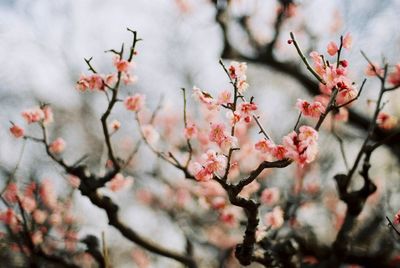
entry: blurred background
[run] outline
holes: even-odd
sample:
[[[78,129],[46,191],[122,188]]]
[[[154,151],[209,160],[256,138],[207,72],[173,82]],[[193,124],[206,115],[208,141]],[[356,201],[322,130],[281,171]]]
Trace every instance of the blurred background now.
[[[134,72],[140,80],[133,86],[127,87],[127,91],[146,93],[148,106],[154,109],[163,95],[165,106],[173,110],[182,108],[180,87],[191,89],[194,85],[213,93],[229,87],[226,77],[218,62],[223,55],[225,45],[223,32],[216,18],[218,9],[226,5],[225,1],[191,0],[121,0],[117,1],[95,0],[0,0],[0,167],[8,172],[16,166],[23,144],[9,135],[9,121],[23,124],[20,111],[42,102],[51,104],[55,112],[55,120],[51,136],[63,136],[69,147],[64,157],[71,160],[90,151],[89,165],[96,170],[105,156],[105,151],[99,118],[104,111],[106,100],[103,94],[82,94],[75,89],[75,84],[81,74],[87,73],[87,67],[83,59],[93,57],[92,64],[104,73],[112,68],[112,55],[103,51],[110,49],[119,49],[122,42],[129,44],[131,36],[126,27],[136,30],[143,41],[138,44]],[[304,51],[318,50],[324,53],[329,40],[338,42],[340,35],[350,32],[353,37],[353,49],[343,55],[350,63],[350,76],[358,85],[362,82],[367,64],[359,50],[364,50],[372,61],[380,63],[384,57],[392,65],[400,62],[400,32],[397,25],[400,20],[400,0],[365,1],[325,0],[297,1],[296,13],[284,21],[274,48],[274,56],[281,61],[299,64],[300,60],[293,47],[287,44],[290,31],[294,31]],[[298,116],[294,107],[297,98],[310,99],[309,91],[295,79],[265,64],[249,62],[248,81],[250,85],[249,94],[255,97],[262,113],[263,124],[277,141],[290,130]],[[279,8],[279,1],[232,0],[229,7],[228,34],[229,43],[243,56],[255,57],[254,40],[249,40],[239,18],[246,17],[246,25],[259,45],[268,44],[274,37],[274,26]],[[174,224],[150,209],[133,201],[133,192],[108,193],[122,206],[121,216],[126,223],[162,244],[182,251],[185,241]],[[115,267],[132,267],[130,253],[134,246],[108,225],[105,213],[91,205],[87,199],[74,191],[75,210],[82,225],[79,235],[93,234],[98,236],[105,230]],[[375,209],[382,209],[390,215],[397,211],[400,198],[398,194],[399,180],[398,158],[386,148],[382,148],[374,156],[373,161],[377,168],[373,169],[382,199]],[[22,180],[32,176],[39,178],[51,177],[61,194],[68,183],[53,163],[47,159],[40,145],[27,142],[16,177]],[[322,171],[312,173],[324,186],[336,188],[332,176],[344,168],[337,141],[332,135],[321,135],[320,159],[323,163]],[[123,127],[117,135],[122,144],[133,144],[138,136],[133,118],[119,106],[111,116],[121,121]],[[348,159],[353,160],[365,133],[352,125],[340,125],[340,133],[344,139]],[[376,99],[379,83],[371,78],[367,82],[363,95],[353,108],[366,116],[370,116],[374,108],[367,101]],[[140,159],[135,160],[138,174],[153,169],[151,153],[143,149]],[[400,117],[399,92],[394,92],[385,108],[387,112]],[[315,224],[321,229],[316,232],[328,242],[332,239],[322,226],[330,219],[320,216]],[[154,258],[152,267],[179,267],[175,262],[162,258]],[[322,214],[317,207],[303,215],[306,222],[310,215]],[[144,175],[134,183],[146,185],[153,182]],[[285,184],[277,180],[289,177],[287,173],[276,175],[277,185]]]

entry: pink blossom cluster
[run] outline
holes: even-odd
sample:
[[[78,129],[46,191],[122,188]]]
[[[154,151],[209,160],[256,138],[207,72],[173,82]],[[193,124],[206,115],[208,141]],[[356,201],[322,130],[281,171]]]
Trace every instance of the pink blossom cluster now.
[[[315,158],[318,152],[317,139],[318,141],[318,134],[316,130],[309,126],[301,126],[299,129],[299,133],[293,131],[283,138],[283,145],[275,145],[272,141],[263,139],[255,144],[255,148],[263,153],[268,153],[270,154],[279,160],[286,158],[292,159],[296,162],[301,166],[303,166],[307,163],[311,163]]]
[[[0,212],[0,222],[3,222],[12,232],[14,237],[20,235],[24,237],[29,234],[31,241],[34,246],[41,246],[43,250],[51,251],[59,247],[65,247],[68,251],[72,251],[76,250],[77,236],[74,229],[76,219],[71,212],[71,206],[69,202],[65,203],[57,198],[53,185],[49,179],[45,179],[40,183],[31,182],[21,190],[16,183],[12,182],[8,184],[2,196],[7,203],[8,208]],[[61,238],[59,243],[55,243],[51,237],[57,235]],[[23,217],[20,211],[19,206],[22,209]],[[25,234],[28,230],[29,233]]]
[[[218,154],[214,151],[210,149],[206,153],[202,155],[202,159],[201,163],[197,162],[194,162],[191,167],[192,172],[197,180],[200,181],[207,181],[213,178],[214,173],[218,172],[222,170],[226,167],[226,157],[223,155]]]
[[[137,112],[141,110],[144,107],[145,103],[145,96],[141,94],[136,94],[132,96],[128,96],[124,101],[125,108],[130,111]]]
[[[221,123],[220,124],[216,124],[212,123],[211,125],[211,129],[209,135],[209,139],[211,142],[215,142],[221,149],[226,151],[228,149],[237,144],[237,140],[236,137],[230,135],[225,129],[225,125]]]
[[[40,123],[44,125],[46,125],[53,122],[54,121],[53,114],[51,107],[48,105],[43,105],[39,107],[36,107],[23,111],[21,115],[22,115],[23,119],[29,124],[36,123]],[[12,122],[12,126],[9,128],[10,132],[15,138],[19,138],[24,137],[25,133],[25,131],[23,127],[19,125]]]
[[[247,80],[246,72],[247,70],[247,64],[244,62],[240,62],[232,61],[229,67],[228,68],[229,75],[232,80],[234,80],[238,89],[239,94],[243,94],[247,89],[249,86],[246,80]]]
[[[110,88],[114,87],[119,78],[123,81],[125,85],[129,85],[135,83],[138,77],[132,75],[129,71],[133,65],[133,62],[130,62],[124,59],[122,59],[118,56],[116,56],[113,61],[113,64],[117,72],[118,73],[102,74],[94,73],[90,75],[82,75],[79,79],[76,84],[76,88],[80,91],[84,92],[88,90],[92,91],[97,90],[102,91],[106,90],[106,86]]]
[[[357,92],[353,82],[349,79],[347,67],[349,66],[348,60],[341,60],[336,64],[329,63],[324,57],[314,50],[310,55],[313,62],[315,72],[325,81],[325,84],[320,83],[320,90],[322,94],[316,97],[312,103],[302,100],[298,100],[296,106],[305,116],[314,117],[318,117],[325,109],[331,95],[334,89],[338,90],[336,98],[336,102],[338,105],[347,104],[357,96]],[[335,56],[339,51],[338,45],[334,42],[330,42],[327,47],[327,51],[330,56]],[[350,34],[346,34],[343,39],[342,47],[346,49],[350,49],[352,44],[352,38]],[[347,112],[341,116],[336,117],[337,120],[347,120]]]
[[[22,116],[28,124],[39,122],[43,122],[41,123],[46,124],[53,122],[53,114],[51,109],[49,105],[44,105],[40,107],[35,107],[24,111],[22,112]]]

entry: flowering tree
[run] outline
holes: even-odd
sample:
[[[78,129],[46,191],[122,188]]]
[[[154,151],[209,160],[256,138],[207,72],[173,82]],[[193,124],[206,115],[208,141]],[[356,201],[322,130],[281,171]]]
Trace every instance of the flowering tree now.
[[[136,32],[128,29],[134,37],[128,49],[123,45],[120,50],[106,51],[113,56],[113,73],[107,74],[98,71],[91,59],[84,59],[90,71],[79,78],[75,88],[85,94],[104,94],[107,104],[99,120],[107,153],[102,171],[95,170],[86,163],[91,154],[68,159],[62,154],[69,149],[63,137],[53,137],[52,122],[58,118],[53,115],[50,104],[44,103],[21,112],[25,123],[11,122],[10,133],[18,139],[42,144],[45,151],[67,177],[72,191],[78,191],[94,205],[106,212],[110,226],[117,230],[128,240],[149,252],[175,260],[189,267],[234,266],[234,259],[244,267],[256,262],[266,267],[293,267],[306,266],[337,267],[343,264],[382,266],[396,265],[396,248],[386,242],[395,239],[400,218],[399,214],[387,218],[390,228],[377,228],[385,219],[375,217],[364,208],[377,190],[377,183],[370,177],[371,156],[379,147],[390,144],[398,145],[399,136],[397,119],[384,111],[385,103],[382,98],[400,87],[400,65],[392,66],[385,62],[380,66],[371,62],[365,54],[367,74],[380,82],[371,119],[356,117],[363,123],[368,122],[362,144],[354,161],[349,162],[341,139],[336,132],[339,123],[350,118],[355,125],[354,112],[348,109],[361,95],[366,80],[357,85],[348,76],[349,62],[342,57],[351,49],[352,39],[350,33],[340,37],[339,42],[329,42],[325,54],[313,51],[306,56],[292,32],[288,38],[287,44],[299,54],[299,60],[310,73],[310,77],[291,65],[279,62],[272,56],[281,21],[294,10],[292,1],[282,1],[276,24],[276,36],[257,57],[251,59],[244,55],[230,55],[233,49],[227,37],[223,56],[264,62],[292,76],[313,89],[318,88],[318,95],[311,101],[298,98],[293,115],[293,130],[279,139],[273,139],[263,125],[261,114],[262,104],[252,97],[246,74],[247,66],[245,62],[232,62],[228,65],[221,60],[221,75],[225,75],[231,89],[222,90],[215,96],[197,87],[190,93],[182,87],[183,109],[175,114],[165,109],[162,102],[153,110],[146,105],[146,96],[129,88],[137,79],[132,73],[139,40]],[[31,182],[26,185],[17,181],[11,173],[1,196],[6,208],[1,211],[0,219],[4,227],[0,240],[1,246],[11,245],[9,252],[19,252],[18,257],[4,256],[13,266],[20,262],[36,267],[53,264],[69,267],[90,266],[93,261],[101,267],[111,267],[108,249],[104,237],[102,247],[95,236],[77,237],[79,224],[74,217],[69,195],[57,197],[49,180]],[[104,189],[116,192],[132,187],[133,181],[136,200],[169,217],[180,226],[180,217],[185,218],[186,226],[181,226],[186,248],[180,251],[161,245],[139,233],[126,224],[117,204]],[[315,181],[305,181],[306,176],[318,165],[318,155],[325,150],[319,144],[320,131],[329,132],[340,141],[339,145],[347,170],[334,174],[337,190],[324,189]],[[299,220],[303,211],[314,204],[322,204],[333,222],[325,229],[336,234],[329,246],[319,239],[317,230]],[[138,183],[145,177],[134,159],[140,156],[140,146],[146,146],[159,160],[150,174],[165,191],[163,195],[149,191]],[[137,143],[122,149],[114,135],[125,126],[115,119],[113,112],[119,104],[123,106],[136,125],[138,137]],[[266,178],[275,176],[274,169],[285,169],[286,176],[297,178],[291,187],[271,186]],[[140,267],[150,267],[150,257],[143,251],[136,249],[132,252],[133,262]],[[217,19],[223,28],[222,14],[229,5],[218,5]],[[219,258],[215,261],[202,257],[206,248]],[[375,248],[365,246],[372,241],[369,232],[374,232],[374,243],[385,246]],[[188,94],[195,96],[195,105],[189,105]],[[172,176],[167,175],[168,165],[175,169]]]

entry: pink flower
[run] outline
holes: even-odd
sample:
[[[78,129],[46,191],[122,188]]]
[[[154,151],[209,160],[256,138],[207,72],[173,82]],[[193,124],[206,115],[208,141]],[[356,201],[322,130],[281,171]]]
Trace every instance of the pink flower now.
[[[5,212],[0,212],[0,221],[4,222],[4,224],[12,226],[14,226],[18,223],[16,214],[12,208],[8,208]]]
[[[243,94],[246,89],[248,88],[248,83],[246,82],[247,76],[246,78],[247,65],[244,61],[240,63],[235,61],[232,61],[230,66],[228,68],[229,75],[231,79],[236,81],[236,85],[240,94]]]
[[[241,95],[242,94],[248,89],[249,85],[245,80],[239,80],[237,83],[238,91]]]
[[[196,137],[198,132],[197,128],[195,124],[190,122],[191,123],[188,123],[186,128],[184,130],[184,135],[186,139],[190,139]]]
[[[380,128],[387,130],[393,129],[397,125],[398,121],[399,120],[395,117],[388,114],[384,112],[380,112],[378,115],[377,119],[377,123]]]
[[[138,78],[137,76],[133,75],[132,75],[129,73],[122,73],[122,77],[121,78],[125,85],[131,85],[137,82]]]
[[[338,51],[338,47],[336,43],[334,42],[330,42],[327,47],[327,51],[330,56],[334,56]]]
[[[50,144],[49,148],[50,152],[55,153],[53,154],[58,154],[63,152],[64,151],[66,146],[66,142],[61,138],[58,138]]]
[[[53,114],[51,107],[48,105],[46,105],[42,107],[42,112],[43,110],[44,116],[43,123],[46,124],[52,123],[54,121]]]
[[[395,71],[393,71],[393,72],[389,74],[388,79],[389,83],[390,83],[396,86],[400,85],[400,63],[395,66]]]
[[[228,207],[223,210],[220,215],[220,219],[221,221],[229,226],[234,227],[238,224],[238,219],[239,215],[237,210],[233,207]]]
[[[318,133],[311,127],[307,126],[302,126],[299,130],[299,134],[293,131],[283,138],[283,143],[287,151],[285,156],[297,162],[300,166],[304,166],[305,163],[311,163],[315,158],[318,152],[317,141],[318,137]]]
[[[209,140],[213,142],[216,142],[219,146],[223,141],[225,138],[226,140],[227,135],[225,132],[225,125],[223,124],[212,124],[211,126],[211,130],[209,134]]]
[[[259,141],[255,144],[255,149],[262,152],[263,153],[271,153],[273,150],[275,146],[270,140],[263,139]]]
[[[252,112],[257,110],[257,105],[254,103],[253,103],[244,102],[239,105],[239,109],[241,117],[245,119],[243,120],[247,123],[250,123],[252,119]]]
[[[260,199],[262,203],[270,206],[274,204],[279,200],[280,194],[279,188],[275,187],[271,187],[273,188],[268,188],[264,189],[261,195],[261,197]]]
[[[24,131],[25,133],[24,129],[19,126],[15,124],[13,124],[9,129],[11,133],[15,138],[19,138],[24,136]]]
[[[37,205],[35,200],[33,198],[25,196],[21,200],[21,205],[24,210],[28,213],[30,213],[35,209]]]
[[[131,65],[127,60],[122,59],[118,56],[114,58],[114,65],[118,71],[119,72],[128,72],[129,69]]]
[[[247,64],[244,62],[238,63],[240,62],[232,61],[229,67],[228,68],[229,74],[231,78],[231,79],[236,80],[234,79],[242,80],[246,80],[246,78]]]
[[[43,224],[45,221],[48,215],[49,214],[45,211],[38,209],[37,209],[32,213],[33,219],[34,219],[36,223],[41,224]]]
[[[51,179],[44,179],[41,183],[39,191],[40,196],[42,201],[48,208],[52,208],[52,209],[56,208],[57,204],[57,199],[56,192],[55,194],[53,183],[49,180]]]
[[[112,180],[107,183],[107,187],[111,189],[111,191],[116,192],[124,188],[126,188],[132,185],[133,183],[133,178],[131,177],[127,177],[125,178],[122,174],[118,173]]]
[[[208,170],[201,165],[200,163],[196,162],[195,162],[191,164],[190,169],[192,174],[194,174],[195,179],[198,181],[208,181],[212,179],[213,175],[213,173]]]
[[[318,117],[323,113],[325,109],[323,105],[319,102],[315,101],[315,102],[310,103],[304,100],[298,99],[296,105],[297,107],[304,116],[314,117]]]
[[[193,96],[196,98],[208,108],[206,109],[212,110],[216,109],[218,106],[216,101],[214,100],[210,94],[196,87],[193,87]]]
[[[276,229],[282,226],[284,222],[283,215],[283,210],[278,206],[277,206],[270,212],[266,213],[266,214],[264,217],[264,223],[274,229]]]
[[[400,224],[400,209],[395,216],[393,222],[393,224]]]
[[[111,86],[117,81],[117,76],[114,74],[109,74],[105,76],[104,81],[106,85]]]
[[[142,127],[142,131],[145,139],[149,144],[154,145],[159,139],[159,134],[154,128],[152,125],[143,125]]]
[[[278,145],[274,147],[272,151],[272,155],[279,160],[281,160],[285,159],[288,152],[288,150],[282,145]]]
[[[86,77],[82,75],[78,81],[77,80],[76,89],[77,89],[83,92],[87,90],[89,87],[89,79]]]
[[[226,104],[231,102],[232,95],[231,91],[227,90],[225,90],[221,92],[218,96],[218,104],[223,104],[227,105]]]
[[[219,145],[222,151],[226,152],[227,151],[231,148],[236,147],[238,143],[238,142],[237,138],[230,135],[227,135],[225,139]]]
[[[145,96],[141,94],[135,94],[135,95],[127,97],[124,102],[124,104],[127,110],[133,111],[136,112],[140,111],[143,107],[145,102]]]
[[[23,118],[25,119],[28,124],[37,122],[43,119],[44,119],[44,112],[38,107],[36,107],[31,109],[23,111],[22,114]]]
[[[96,90],[94,89],[100,90],[104,90],[104,82],[102,76],[98,74],[94,74],[86,78],[88,82],[89,89],[92,90]]]
[[[351,48],[352,44],[352,35],[351,37],[350,33],[348,33],[344,36],[343,41],[343,43],[342,44],[344,48],[349,49]]]
[[[206,154],[203,154],[202,158],[205,159],[204,167],[209,171],[212,172],[216,172],[221,170],[225,168],[226,164],[226,157],[222,155],[218,154],[214,151],[212,150],[208,150]]]
[[[3,194],[4,199],[8,202],[10,203],[14,203],[18,201],[17,194],[18,196],[18,188],[16,183],[10,182],[7,186],[4,193]]]

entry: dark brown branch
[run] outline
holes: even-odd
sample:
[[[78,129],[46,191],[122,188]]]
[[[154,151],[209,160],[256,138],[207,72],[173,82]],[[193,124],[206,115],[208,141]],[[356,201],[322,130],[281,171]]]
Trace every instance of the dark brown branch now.
[[[170,258],[180,262],[191,268],[197,267],[196,263],[192,258],[165,248],[158,245],[145,239],[133,230],[120,221],[118,214],[119,207],[108,197],[100,195],[99,193],[91,191],[86,190],[84,180],[81,188],[80,185],[80,189],[83,195],[87,196],[93,204],[102,209],[107,213],[108,220],[110,225],[116,228],[124,237],[133,242],[156,254]]]

